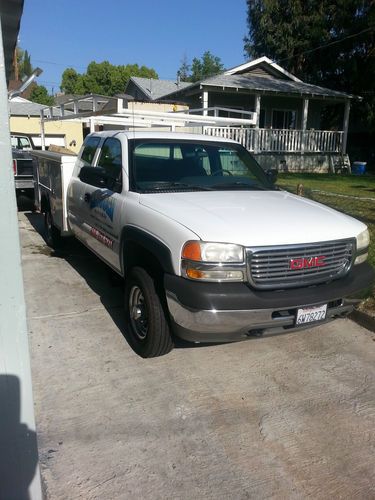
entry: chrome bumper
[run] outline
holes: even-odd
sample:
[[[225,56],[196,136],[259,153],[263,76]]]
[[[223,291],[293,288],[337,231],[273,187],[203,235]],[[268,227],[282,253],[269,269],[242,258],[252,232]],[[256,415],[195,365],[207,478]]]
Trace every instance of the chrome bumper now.
[[[226,310],[198,310],[189,308],[181,304],[175,295],[167,292],[167,302],[170,314],[175,327],[175,334],[187,340],[207,342],[239,340],[253,335],[268,334],[277,334],[316,326],[338,317],[343,317],[350,313],[361,300],[355,299],[345,299],[328,306],[325,320],[318,322],[295,326],[297,308],[321,305],[321,303],[299,305],[294,308],[282,309]]]
[[[15,188],[18,189],[34,189],[34,185],[33,178],[27,179],[17,179],[16,177],[15,182]]]

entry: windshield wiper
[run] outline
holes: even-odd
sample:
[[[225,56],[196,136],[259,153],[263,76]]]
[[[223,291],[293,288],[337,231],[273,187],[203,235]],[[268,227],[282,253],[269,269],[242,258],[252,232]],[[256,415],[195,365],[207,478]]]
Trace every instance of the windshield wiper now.
[[[156,190],[154,191],[169,189],[171,188],[196,189],[207,191],[210,191],[214,189],[211,187],[194,184],[187,183],[175,181],[159,181],[154,184],[150,186],[143,190],[152,191]]]
[[[212,186],[212,188],[217,189],[224,189],[241,188],[245,188],[251,190],[267,190],[267,188],[259,185],[250,184],[245,182],[237,181],[232,181],[234,182],[230,182],[223,184],[216,184]]]

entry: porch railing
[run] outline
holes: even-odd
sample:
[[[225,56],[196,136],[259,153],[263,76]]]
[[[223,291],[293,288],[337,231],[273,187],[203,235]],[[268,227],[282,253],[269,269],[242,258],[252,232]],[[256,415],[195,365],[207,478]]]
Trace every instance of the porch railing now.
[[[341,153],[343,145],[343,131],[309,130],[271,129],[242,128],[226,127],[205,127],[205,133],[211,136],[233,139],[241,143],[248,151],[259,153],[264,152],[287,153]]]

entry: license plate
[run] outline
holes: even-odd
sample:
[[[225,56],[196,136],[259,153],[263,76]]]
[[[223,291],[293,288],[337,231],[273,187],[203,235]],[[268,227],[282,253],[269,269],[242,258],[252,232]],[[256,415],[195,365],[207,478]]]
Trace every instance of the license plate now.
[[[297,310],[296,321],[296,325],[299,325],[324,320],[326,316],[327,304],[323,304],[325,305],[311,307],[303,308]]]

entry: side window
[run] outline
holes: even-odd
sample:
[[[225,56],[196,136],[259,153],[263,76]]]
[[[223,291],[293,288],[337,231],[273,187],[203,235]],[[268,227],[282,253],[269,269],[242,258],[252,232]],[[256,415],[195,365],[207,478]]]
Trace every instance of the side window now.
[[[89,137],[85,142],[83,148],[81,156],[81,159],[85,166],[89,166],[91,165],[95,155],[95,153],[100,141],[100,137]]]
[[[107,138],[103,144],[98,161],[98,166],[102,167],[106,172],[108,178],[107,181],[107,186],[108,188],[118,192],[121,191],[122,183],[122,156],[121,143],[118,139],[109,137],[111,138]]]
[[[31,149],[31,145],[29,139],[26,137],[20,137],[19,140],[20,149]]]

